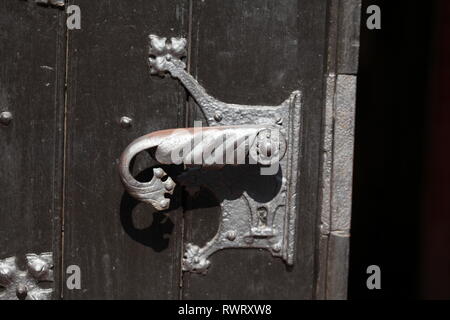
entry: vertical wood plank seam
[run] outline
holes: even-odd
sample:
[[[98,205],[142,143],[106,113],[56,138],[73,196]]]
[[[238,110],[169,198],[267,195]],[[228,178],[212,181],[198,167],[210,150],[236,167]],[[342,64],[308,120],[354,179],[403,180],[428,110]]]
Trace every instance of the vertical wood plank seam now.
[[[63,300],[64,298],[64,286],[65,282],[64,279],[65,271],[64,273],[65,253],[64,247],[65,245],[65,216],[66,194],[66,183],[67,149],[67,122],[68,100],[68,91],[69,69],[69,31],[66,24],[63,23],[63,27],[65,32],[65,72],[64,77],[65,81],[64,90],[64,102],[63,145],[63,161],[62,184],[61,223],[61,238],[60,251],[61,249],[60,262],[61,267],[60,274],[60,299]],[[68,0],[67,3],[68,7],[72,1]]]
[[[179,264],[180,262],[179,270],[180,274],[179,281],[179,300],[183,300],[184,288],[184,274],[182,268],[182,263],[184,255],[185,231],[185,209],[184,203],[185,199],[182,194],[181,199],[182,210],[181,225],[180,229],[181,229],[180,253],[180,257]],[[189,0],[188,25],[188,36],[187,34],[188,41],[187,64],[187,72],[190,73],[191,69],[192,44],[193,16],[193,0]],[[186,99],[184,109],[184,121],[185,127],[189,127],[191,119],[190,104],[189,102],[190,98],[189,94],[186,91]]]
[[[338,73],[340,57],[343,53],[341,50],[342,44],[340,43],[342,35],[341,30],[343,21],[341,20],[344,9],[341,5],[343,4],[344,0],[336,0],[338,3],[338,8],[335,23],[337,27],[335,41],[334,40],[335,50],[335,55],[333,59],[334,65],[332,70],[328,70],[327,77],[334,76],[334,88],[335,88],[333,96],[332,128],[331,132],[332,138],[332,148],[331,152],[332,162],[330,186],[329,194],[333,199],[333,190],[336,185],[336,181],[334,179],[334,175],[336,156],[335,151],[336,129],[336,124],[337,116],[336,112],[338,107],[337,102],[337,91],[336,93],[338,79],[342,76],[356,76],[356,73]],[[324,299],[334,299],[338,297],[331,292],[330,281],[328,277],[330,264],[333,257],[331,250],[335,249],[330,241],[334,241],[331,237],[338,237],[349,238],[350,230],[340,228],[333,227],[333,219],[335,219],[333,212],[333,201],[330,201],[330,223],[328,233],[325,257],[326,265],[324,266],[326,278],[324,279],[325,283]],[[333,279],[335,286],[333,287],[341,287],[345,284],[341,283],[347,279],[347,274],[339,279]],[[347,220],[350,220],[351,213],[348,213]],[[340,294],[340,298],[347,295],[345,294]],[[354,22],[359,23],[359,20]]]
[[[62,269],[62,260],[63,254],[61,250],[62,234],[63,223],[62,220],[63,196],[64,196],[63,187],[64,181],[63,177],[64,165],[64,133],[65,101],[66,73],[65,75],[66,57],[66,36],[64,28],[65,22],[65,14],[63,10],[56,13],[57,21],[55,56],[55,80],[54,103],[55,126],[54,139],[54,147],[55,151],[54,160],[54,168],[52,180],[52,193],[54,200],[52,207],[53,214],[52,223],[52,248],[55,264],[55,278],[53,299],[62,299],[62,294],[61,285],[63,277]]]
[[[326,70],[324,76],[324,107],[322,123],[321,152],[321,164],[319,202],[318,226],[319,230],[318,235],[319,239],[318,244],[318,252],[315,282],[315,299],[327,299],[327,274],[329,238],[331,219],[331,196],[333,151],[333,147],[334,141],[333,137],[334,119],[333,113],[335,102],[336,80],[336,73],[338,58],[338,40],[339,0],[329,0],[327,7],[327,43],[325,55]],[[325,249],[320,246],[321,241],[325,241]],[[324,235],[327,239],[321,239]]]
[[[332,45],[334,48],[332,69],[328,70],[327,75],[328,76],[332,75],[334,77],[333,82],[333,91],[331,103],[331,126],[330,135],[331,143],[330,156],[331,160],[330,175],[330,183],[328,192],[329,198],[328,208],[329,220],[328,232],[326,242],[326,252],[324,282],[325,280],[324,289],[324,299],[333,299],[329,294],[329,287],[330,285],[328,276],[330,267],[331,254],[330,250],[332,250],[331,246],[332,216],[333,212],[332,207],[332,192],[334,181],[333,169],[335,142],[335,119],[336,97],[339,57],[339,41],[341,34],[340,35],[341,6],[342,0],[335,0],[336,9],[334,25],[335,29],[335,37]]]

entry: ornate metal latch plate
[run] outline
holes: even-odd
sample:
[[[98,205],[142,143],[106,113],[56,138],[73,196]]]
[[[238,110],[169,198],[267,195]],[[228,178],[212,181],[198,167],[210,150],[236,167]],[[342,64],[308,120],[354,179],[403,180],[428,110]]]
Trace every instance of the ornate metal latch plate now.
[[[290,266],[294,262],[296,223],[297,185],[301,142],[301,92],[295,92],[285,101],[277,106],[249,106],[224,103],[208,95],[203,87],[185,70],[186,40],[182,38],[167,38],[150,35],[150,64],[151,74],[163,76],[169,74],[181,82],[199,105],[207,121],[207,128],[190,128],[159,131],[139,138],[126,149],[120,158],[120,176],[127,191],[137,199],[151,204],[158,210],[167,210],[171,202],[165,195],[173,193],[176,183],[160,168],[154,168],[154,178],[148,183],[138,182],[130,173],[130,162],[139,152],[150,149],[155,159],[162,164],[184,164],[187,169],[176,179],[181,185],[209,188],[221,202],[221,220],[216,236],[203,247],[190,243],[186,245],[183,266],[184,271],[204,273],[210,264],[209,257],[218,250],[229,248],[260,248],[269,250],[273,256],[282,258]],[[203,170],[206,166],[213,170]]]

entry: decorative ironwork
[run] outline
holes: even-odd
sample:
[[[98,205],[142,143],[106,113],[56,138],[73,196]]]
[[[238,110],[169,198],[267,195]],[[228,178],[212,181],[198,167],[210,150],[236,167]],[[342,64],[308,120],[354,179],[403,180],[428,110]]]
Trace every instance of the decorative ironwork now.
[[[0,260],[0,300],[50,300],[54,289],[48,288],[42,288],[40,285],[45,282],[53,282],[53,262],[52,253],[43,253],[41,254],[26,254],[26,270],[20,270],[16,257],[12,257]]]
[[[65,5],[65,0],[35,0],[36,3],[46,5],[50,5],[58,7],[64,7]]]
[[[176,183],[170,178],[161,183],[157,178],[166,174],[158,170],[150,183],[137,182],[129,171],[130,162],[139,152],[152,148],[154,157],[160,164],[183,164],[188,168],[178,179],[182,185],[208,188],[220,199],[222,212],[218,231],[215,237],[203,247],[191,243],[187,244],[183,262],[183,271],[205,273],[210,264],[209,257],[216,251],[227,248],[260,248],[269,250],[273,256],[281,257],[290,265],[294,263],[297,194],[298,166],[301,143],[301,94],[297,91],[279,106],[251,106],[224,103],[207,94],[204,88],[185,70],[186,40],[182,38],[167,38],[150,35],[149,63],[151,73],[160,76],[168,74],[180,81],[199,105],[207,121],[208,128],[194,128],[174,129],[155,132],[137,139],[123,153],[120,162],[120,174],[125,187],[131,195],[138,199],[152,204],[158,210],[168,209],[169,203],[164,194],[171,194]],[[254,160],[244,163],[263,168],[274,166],[273,159],[277,159],[276,168],[271,177],[262,176],[260,171],[250,169],[234,158],[224,160],[229,149],[241,151],[241,155]],[[174,161],[173,152],[192,145],[193,149],[179,157],[178,161]],[[270,184],[270,190],[251,191],[252,186]],[[207,175],[198,168],[192,168],[193,165],[199,167],[209,166],[221,170],[208,170]],[[224,151],[216,152],[213,157],[205,151],[211,149]],[[235,138],[230,140],[222,139],[227,133]],[[196,139],[199,135],[204,139]],[[245,144],[237,142],[245,140]]]

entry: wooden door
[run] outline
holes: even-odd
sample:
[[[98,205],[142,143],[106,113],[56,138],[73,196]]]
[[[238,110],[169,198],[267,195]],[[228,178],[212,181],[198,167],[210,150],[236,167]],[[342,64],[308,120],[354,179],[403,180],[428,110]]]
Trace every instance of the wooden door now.
[[[67,30],[65,8],[38,5],[31,1],[8,1],[0,5],[1,45],[0,111],[12,112],[12,122],[0,125],[0,187],[0,259],[17,256],[19,262],[28,253],[53,252],[53,299],[308,299],[345,298],[350,217],[354,97],[357,67],[360,1],[342,0],[286,0],[219,1],[173,0],[98,1],[76,0],[65,4],[78,6],[81,11],[81,30]],[[161,78],[150,74],[148,60],[148,34],[186,38],[188,42],[187,71],[217,99],[231,103],[253,105],[279,105],[296,89],[302,92],[303,123],[300,149],[295,259],[293,267],[259,249],[232,249],[220,251],[211,257],[211,267],[206,275],[182,272],[183,251],[187,242],[205,242],[216,233],[220,204],[207,191],[192,198],[181,189],[175,189],[170,209],[162,213],[133,199],[123,188],[117,170],[121,153],[132,140],[145,134],[163,129],[188,127],[203,116],[195,101],[179,82],[169,77]],[[155,162],[149,155],[141,154],[132,167],[139,179],[145,180]],[[67,287],[69,266],[78,266],[81,276],[81,289]],[[177,174],[180,168],[169,166],[168,174]]]

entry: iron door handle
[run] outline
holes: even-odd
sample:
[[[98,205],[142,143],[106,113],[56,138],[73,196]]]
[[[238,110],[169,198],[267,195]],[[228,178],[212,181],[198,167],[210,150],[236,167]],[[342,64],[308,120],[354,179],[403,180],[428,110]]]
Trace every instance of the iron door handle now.
[[[248,106],[224,103],[208,95],[203,87],[185,70],[186,40],[182,38],[166,38],[150,35],[150,69],[152,74],[162,76],[169,74],[180,81],[196,101],[205,116],[207,127],[172,129],[154,132],[137,139],[127,147],[120,158],[119,171],[121,179],[127,191],[138,200],[149,203],[158,210],[167,210],[171,202],[165,195],[174,193],[175,181],[161,168],[153,168],[153,178],[148,182],[139,182],[130,174],[130,163],[137,154],[145,150],[151,150],[154,158],[161,164],[182,164],[188,167],[194,166],[215,168],[214,173],[206,174],[188,168],[180,179],[183,184],[200,184],[212,190],[221,201],[222,213],[218,232],[215,237],[203,247],[187,243],[183,264],[184,271],[205,273],[210,264],[209,256],[219,250],[227,248],[261,248],[269,250],[273,255],[284,259],[289,265],[293,264],[295,243],[298,167],[300,157],[302,120],[300,92],[296,91],[285,101],[277,106]],[[259,181],[252,170],[248,170],[241,164],[260,166],[260,175],[271,175],[270,180]],[[264,189],[249,190],[259,184],[270,189],[270,195]],[[227,170],[230,166],[244,169],[238,172]],[[236,188],[242,192],[237,197],[234,193]]]
[[[145,150],[152,150],[155,159],[158,163],[168,165],[172,164],[190,166],[211,167],[219,169],[226,165],[235,165],[256,164],[269,166],[283,158],[286,150],[286,143],[280,136],[278,129],[270,126],[258,125],[252,126],[230,126],[172,129],[154,132],[139,138],[128,146],[120,158],[120,176],[125,187],[132,196],[139,200],[151,204],[156,210],[164,210],[169,207],[170,201],[164,194],[173,194],[175,183],[162,168],[155,168],[153,179],[149,182],[139,182],[130,174],[130,163],[135,156]]]

